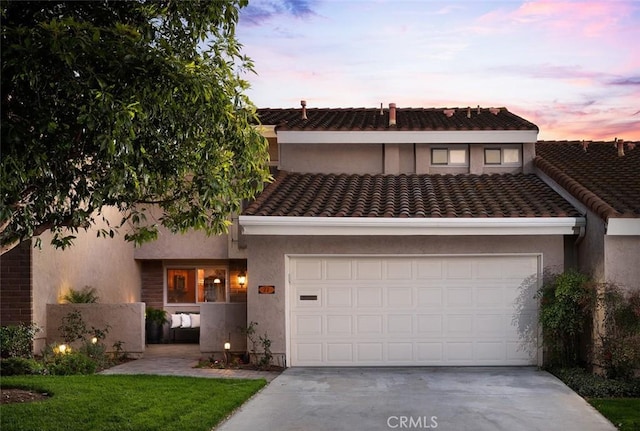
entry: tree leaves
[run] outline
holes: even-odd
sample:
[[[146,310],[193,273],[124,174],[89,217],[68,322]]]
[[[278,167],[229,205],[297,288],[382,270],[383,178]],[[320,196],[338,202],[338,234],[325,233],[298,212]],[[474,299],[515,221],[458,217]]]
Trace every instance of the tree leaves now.
[[[74,231],[94,225],[96,212],[105,205],[120,208],[126,238],[139,243],[157,236],[157,222],[178,233],[195,227],[211,234],[225,232],[230,212],[239,211],[241,200],[253,198],[268,178],[267,143],[255,129],[255,109],[243,92],[248,87],[238,74],[238,69],[252,71],[252,62],[240,54],[240,46],[233,36],[239,8],[246,1],[218,0],[207,2],[2,2],[2,133],[0,239],[3,249],[50,229],[54,231],[54,246],[67,247]],[[159,206],[163,215],[153,223],[140,216],[148,203]],[[203,40],[209,42],[209,49],[200,48]]]

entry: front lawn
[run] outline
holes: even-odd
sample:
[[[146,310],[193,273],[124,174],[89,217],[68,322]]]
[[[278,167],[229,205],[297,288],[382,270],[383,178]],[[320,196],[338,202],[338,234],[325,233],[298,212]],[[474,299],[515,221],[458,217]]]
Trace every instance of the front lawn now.
[[[640,431],[640,398],[620,398],[612,399],[590,399],[588,400],[597,410],[611,421],[620,431]]]
[[[79,376],[22,376],[2,377],[2,387],[35,390],[49,394],[50,398],[44,401],[20,404],[3,404],[0,408],[0,428],[4,431],[67,431],[72,430],[101,431],[122,430],[141,431],[170,430],[193,431],[209,431],[266,384],[266,380],[216,379],[161,376],[83,375]]]

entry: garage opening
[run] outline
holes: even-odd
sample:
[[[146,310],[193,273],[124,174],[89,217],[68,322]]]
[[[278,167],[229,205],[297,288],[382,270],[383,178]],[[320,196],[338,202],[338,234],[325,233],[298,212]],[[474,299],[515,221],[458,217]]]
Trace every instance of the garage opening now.
[[[446,256],[289,256],[289,299],[288,334],[289,363],[293,366],[454,366],[536,365],[538,353],[537,334],[537,302],[534,297],[541,274],[541,255],[450,255]]]

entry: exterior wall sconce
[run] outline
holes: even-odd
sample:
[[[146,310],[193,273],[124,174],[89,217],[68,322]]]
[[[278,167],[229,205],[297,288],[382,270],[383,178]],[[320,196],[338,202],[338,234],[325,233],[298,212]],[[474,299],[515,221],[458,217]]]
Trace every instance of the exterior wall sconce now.
[[[246,275],[244,272],[240,272],[237,279],[239,284],[241,288],[244,288],[244,286],[246,283]]]

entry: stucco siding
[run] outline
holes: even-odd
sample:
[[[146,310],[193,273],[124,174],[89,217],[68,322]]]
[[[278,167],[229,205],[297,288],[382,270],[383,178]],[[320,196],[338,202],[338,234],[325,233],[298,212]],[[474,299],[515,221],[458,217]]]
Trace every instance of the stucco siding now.
[[[182,234],[173,234],[165,228],[160,228],[159,231],[158,239],[135,248],[134,255],[135,259],[227,259],[229,256],[229,240],[227,234],[212,236],[208,236],[202,231],[197,231],[191,230]]]
[[[470,254],[542,253],[544,266],[554,271],[563,271],[564,265],[563,236],[490,237],[314,237],[256,236],[248,238],[249,249],[248,272],[251,281],[248,291],[248,321],[255,321],[259,323],[258,330],[262,333],[266,332],[273,341],[272,348],[273,353],[284,354],[286,347],[286,282],[285,255],[298,254],[320,254],[324,255],[339,254],[355,255],[378,254],[384,255]],[[258,294],[258,285],[275,285],[275,294]]]
[[[57,304],[70,289],[80,290],[87,285],[96,289],[100,303],[110,304],[121,303],[132,303],[140,301],[140,271],[138,263],[134,259],[134,248],[132,244],[125,241],[123,235],[117,235],[113,238],[98,238],[94,229],[87,231],[79,231],[73,245],[65,250],[55,249],[50,245],[51,233],[41,234],[42,248],[32,250],[33,306],[33,321],[43,329],[46,325],[46,304]],[[115,209],[105,209],[104,214],[112,220],[119,221],[120,216]],[[47,335],[45,329],[37,334],[39,344]],[[36,352],[43,345],[37,344]]]
[[[606,281],[615,283],[625,288],[630,289],[640,290],[640,236],[605,236],[605,260],[604,264]]]
[[[280,159],[279,170],[304,173],[367,174],[375,174],[384,173],[383,144],[318,144],[314,145],[294,144],[280,144]]]

